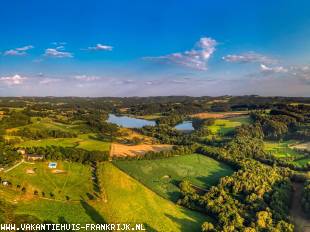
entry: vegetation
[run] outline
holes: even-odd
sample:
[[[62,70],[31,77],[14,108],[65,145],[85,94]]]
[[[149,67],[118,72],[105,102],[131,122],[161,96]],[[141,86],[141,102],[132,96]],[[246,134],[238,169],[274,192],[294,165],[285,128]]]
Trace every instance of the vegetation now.
[[[232,169],[228,166],[205,156],[187,153],[186,155],[154,160],[120,161],[114,162],[116,166],[130,175],[158,194],[168,199],[175,201],[180,197],[180,191],[178,187],[179,183],[183,180],[189,180],[191,183],[204,191],[208,189],[213,185],[217,184],[221,177],[230,175],[232,173]]]

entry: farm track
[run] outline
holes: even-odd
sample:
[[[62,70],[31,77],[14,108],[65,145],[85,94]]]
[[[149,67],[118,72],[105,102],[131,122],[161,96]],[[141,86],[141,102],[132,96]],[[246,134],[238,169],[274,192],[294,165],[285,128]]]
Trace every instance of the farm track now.
[[[298,232],[310,232],[310,219],[306,217],[306,215],[303,211],[301,205],[301,200],[302,194],[303,184],[294,182],[296,183],[293,183],[294,189],[293,198],[291,207],[290,214],[294,222],[295,226],[295,231]]]

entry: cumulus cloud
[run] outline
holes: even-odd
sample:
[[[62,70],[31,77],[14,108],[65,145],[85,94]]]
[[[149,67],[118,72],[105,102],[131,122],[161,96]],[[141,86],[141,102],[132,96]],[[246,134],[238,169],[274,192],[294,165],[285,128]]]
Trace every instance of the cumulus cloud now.
[[[227,62],[236,63],[257,63],[268,64],[272,64],[277,63],[277,61],[265,55],[253,52],[246,52],[248,53],[236,54],[230,54],[223,57],[221,58]]]
[[[23,84],[24,80],[28,79],[27,78],[19,75],[17,73],[16,75],[10,76],[6,76],[0,77],[0,82],[4,83],[8,85],[19,85]]]
[[[262,72],[273,73],[287,73],[288,71],[288,69],[282,66],[276,66],[272,67],[262,64],[260,66]]]
[[[211,38],[207,37],[203,37],[196,43],[193,49],[187,51],[174,53],[162,56],[154,57],[146,57],[143,59],[147,60],[168,63],[172,63],[198,70],[207,70],[207,65],[208,61],[216,49],[217,41]]]
[[[44,56],[58,58],[72,58],[73,56],[73,54],[69,52],[63,51],[61,51],[65,48],[62,46],[61,47],[53,48],[47,48],[45,51]]]
[[[29,45],[25,46],[13,49],[8,50],[3,53],[4,56],[22,56],[27,55],[27,51],[35,47],[31,46],[33,45]]]
[[[89,47],[86,49],[83,50],[96,51],[112,51],[113,49],[113,47],[108,45],[104,45],[99,43],[97,44],[95,45],[97,46]]]

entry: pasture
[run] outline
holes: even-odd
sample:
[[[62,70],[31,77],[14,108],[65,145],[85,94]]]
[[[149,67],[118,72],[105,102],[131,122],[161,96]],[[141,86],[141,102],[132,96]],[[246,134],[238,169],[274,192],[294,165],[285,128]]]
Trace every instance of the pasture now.
[[[110,223],[144,223],[148,231],[201,231],[200,226],[203,221],[207,220],[206,216],[181,207],[167,200],[162,198],[147,188],[137,181],[120,170],[111,163],[105,162],[100,164],[99,169],[100,173],[100,177],[99,177],[102,189],[104,191],[105,199],[100,202],[93,202],[92,206],[102,215],[104,215],[105,220]]]
[[[189,180],[192,183],[200,188],[207,189],[211,186],[217,184],[221,177],[231,175],[233,171],[230,167],[206,156],[195,154],[186,155],[154,160],[141,160],[119,161],[114,161],[115,165],[133,177],[158,194],[168,199],[175,201],[179,198],[180,195],[178,186],[179,182],[185,179]]]

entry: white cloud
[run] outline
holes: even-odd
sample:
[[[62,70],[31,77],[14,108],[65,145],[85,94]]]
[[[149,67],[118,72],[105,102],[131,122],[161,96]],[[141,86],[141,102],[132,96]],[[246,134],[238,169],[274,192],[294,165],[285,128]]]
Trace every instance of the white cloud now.
[[[28,45],[23,47],[12,49],[5,51],[3,55],[6,56],[22,56],[27,55],[27,51],[35,47],[31,46],[33,45]]]
[[[262,64],[260,66],[262,72],[273,73],[284,73],[288,72],[288,69],[283,67],[284,66],[276,66],[272,67]]]
[[[96,51],[112,51],[113,49],[113,47],[108,45],[104,45],[99,43],[100,44],[95,44],[97,45],[93,47],[89,47],[85,50]]]
[[[24,80],[28,79],[25,77],[19,76],[21,75],[15,74],[17,75],[9,76],[0,77],[0,82],[2,82],[8,85],[19,85],[23,84]]]
[[[42,79],[38,82],[42,85],[48,85],[54,83],[59,82],[62,80],[58,78],[44,78]]]
[[[83,75],[76,75],[78,76],[74,76],[74,79],[87,82],[95,81],[101,79],[97,76],[93,76]]]
[[[221,58],[227,62],[236,63],[254,63],[273,64],[278,62],[276,60],[264,55],[258,53],[252,52],[246,52],[248,53],[237,54],[239,55],[233,54],[227,55]]]
[[[196,43],[194,48],[192,50],[181,52],[155,57],[146,57],[143,59],[147,60],[163,62],[168,63],[173,63],[190,68],[200,70],[207,70],[207,63],[210,58],[215,51],[216,50],[215,48],[217,44],[216,40],[207,37],[203,37]]]
[[[44,55],[49,57],[62,58],[72,58],[73,56],[73,54],[69,52],[62,51],[58,51],[60,50],[58,46],[58,50],[57,48],[47,48],[45,51]],[[63,49],[63,48],[64,47],[60,48]]]

